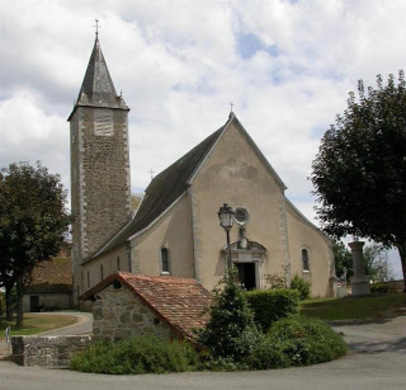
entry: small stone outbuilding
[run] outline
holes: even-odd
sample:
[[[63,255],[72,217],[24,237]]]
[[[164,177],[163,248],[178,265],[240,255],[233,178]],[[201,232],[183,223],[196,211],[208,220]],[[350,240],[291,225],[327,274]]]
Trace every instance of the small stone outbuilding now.
[[[156,277],[122,272],[118,272],[110,276],[81,296],[81,299],[93,301],[93,330],[95,338],[115,340],[128,339],[136,335],[151,333],[170,339],[187,339],[191,341],[195,340],[196,336],[193,329],[202,327],[206,324],[209,317],[206,309],[210,306],[212,299],[212,294],[193,279],[168,277]]]
[[[73,289],[72,274],[72,261],[70,255],[70,247],[66,245],[57,256],[48,261],[39,262],[33,270],[31,276],[30,284],[26,286],[24,294],[23,303],[25,312],[32,312],[58,310],[68,310],[73,308],[73,297],[72,293]]]

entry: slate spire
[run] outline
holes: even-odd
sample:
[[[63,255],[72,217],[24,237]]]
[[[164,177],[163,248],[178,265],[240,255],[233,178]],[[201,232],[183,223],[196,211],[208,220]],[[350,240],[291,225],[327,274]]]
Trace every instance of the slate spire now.
[[[122,97],[117,95],[115,88],[113,83],[105,60],[103,55],[98,37],[97,33],[93,49],[87,68],[85,75],[74,110],[79,106],[111,108],[129,110]]]

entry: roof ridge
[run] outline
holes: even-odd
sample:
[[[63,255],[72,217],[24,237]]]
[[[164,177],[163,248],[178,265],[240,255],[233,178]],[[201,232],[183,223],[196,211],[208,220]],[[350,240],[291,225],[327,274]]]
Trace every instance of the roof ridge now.
[[[164,282],[168,284],[198,284],[196,280],[191,278],[179,278],[171,276],[157,276],[140,274],[136,274],[128,272],[118,272],[116,273],[125,279],[133,279],[145,281]]]

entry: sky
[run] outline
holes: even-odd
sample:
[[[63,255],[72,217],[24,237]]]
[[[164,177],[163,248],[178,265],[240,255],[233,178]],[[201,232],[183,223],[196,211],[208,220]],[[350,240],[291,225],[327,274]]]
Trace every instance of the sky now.
[[[374,85],[377,73],[386,77],[405,68],[406,4],[404,0],[86,0],[14,0],[0,2],[0,168],[14,162],[27,161],[32,164],[39,160],[53,173],[59,173],[66,188],[70,187],[69,126],[67,120],[79,91],[95,39],[95,19],[99,20],[99,40],[115,87],[130,108],[129,124],[132,192],[142,192],[151,180],[151,171],[157,174],[225,123],[231,108],[287,186],[286,195],[308,218],[316,223],[311,183],[308,179],[323,134],[345,108],[349,92],[357,89],[357,80],[362,79],[368,85]],[[400,261],[392,251],[390,256],[396,274],[400,273]]]

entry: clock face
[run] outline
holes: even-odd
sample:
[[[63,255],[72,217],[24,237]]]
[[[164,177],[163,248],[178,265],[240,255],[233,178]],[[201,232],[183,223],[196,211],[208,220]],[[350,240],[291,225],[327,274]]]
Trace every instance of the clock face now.
[[[108,109],[96,109],[94,113],[94,132],[96,136],[111,136],[114,134],[113,119],[113,111]]]

